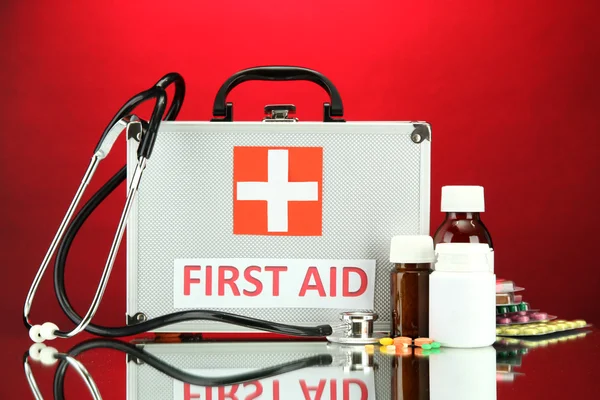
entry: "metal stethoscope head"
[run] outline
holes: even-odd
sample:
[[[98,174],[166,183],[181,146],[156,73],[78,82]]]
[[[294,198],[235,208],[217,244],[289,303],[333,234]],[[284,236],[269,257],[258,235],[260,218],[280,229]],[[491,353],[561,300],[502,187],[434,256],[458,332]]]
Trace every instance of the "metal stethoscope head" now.
[[[176,73],[170,73],[161,78],[153,87],[136,95],[123,105],[106,128],[97,146],[77,191],[51,243],[31,285],[25,302],[23,314],[25,325],[30,328],[29,333],[31,339],[38,343],[59,337],[64,338],[72,337],[86,329],[97,310],[107,285],[124,232],[128,216],[140,182],[146,163],[152,152],[160,123],[162,119],[175,119],[182,105],[185,92],[185,85],[182,77]],[[140,142],[138,149],[138,161],[130,180],[128,187],[127,197],[101,278],[92,301],[86,313],[77,326],[69,331],[61,331],[53,322],[47,322],[41,325],[34,325],[28,320],[34,298],[40,283],[70,223],[84,193],[93,176],[100,162],[107,157],[117,139],[123,131],[127,132],[128,137],[137,137]],[[142,103],[153,98],[156,102],[151,117],[147,123],[132,115],[133,110]],[[175,96],[165,116],[167,98],[166,87],[175,83]]]

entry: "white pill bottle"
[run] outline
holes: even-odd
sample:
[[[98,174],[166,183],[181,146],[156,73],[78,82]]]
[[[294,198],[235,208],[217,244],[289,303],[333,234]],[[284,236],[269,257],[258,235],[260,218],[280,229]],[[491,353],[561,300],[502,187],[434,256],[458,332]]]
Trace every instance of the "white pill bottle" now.
[[[491,346],[465,349],[461,348],[441,348],[439,354],[430,354],[429,359],[430,400],[496,400],[497,396],[496,367],[496,350]]]
[[[440,243],[435,248],[437,259],[430,279],[429,306],[429,336],[445,347],[472,348],[491,346],[495,341],[496,336],[495,289],[495,283],[496,279],[491,262],[492,252],[488,244],[472,243]]]

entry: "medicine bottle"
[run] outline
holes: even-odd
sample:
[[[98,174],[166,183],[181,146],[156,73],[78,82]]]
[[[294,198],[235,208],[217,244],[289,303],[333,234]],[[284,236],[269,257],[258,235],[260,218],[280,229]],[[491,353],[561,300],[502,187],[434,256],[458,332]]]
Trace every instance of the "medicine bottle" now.
[[[428,356],[429,361],[430,377],[430,400],[496,400],[497,387],[496,378],[496,350],[491,346],[478,348],[465,349],[451,348],[441,348],[439,353]]]
[[[446,213],[446,218],[438,228],[434,236],[434,243],[436,246],[440,243],[483,243],[488,245],[493,250],[494,249],[491,236],[480,217],[480,213],[485,211],[484,187],[480,186],[443,186],[441,196],[441,211]],[[493,257],[489,260],[493,266]]]
[[[422,337],[428,337],[429,311],[429,278],[435,258],[433,240],[430,236],[419,235],[415,236],[396,236],[391,239],[390,260],[394,265],[391,272],[392,325],[391,332],[392,337],[405,336],[413,338]]]
[[[411,356],[412,351],[411,349],[408,356],[394,357],[391,358],[392,366],[392,375],[391,400],[430,400],[430,394],[429,357]]]
[[[429,336],[447,347],[471,348],[489,346],[495,342],[496,335],[495,306],[495,276],[491,269],[489,261],[491,250],[487,244],[451,243],[441,243],[436,246],[436,253],[437,259],[429,283],[430,294],[429,309]]]

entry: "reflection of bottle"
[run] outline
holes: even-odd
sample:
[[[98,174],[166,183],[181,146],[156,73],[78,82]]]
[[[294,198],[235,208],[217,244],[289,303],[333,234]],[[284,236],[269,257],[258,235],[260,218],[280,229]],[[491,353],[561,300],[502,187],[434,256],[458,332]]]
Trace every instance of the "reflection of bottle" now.
[[[392,360],[393,371],[392,374],[392,400],[427,400],[430,398],[429,385],[430,381],[429,372],[429,361],[428,357],[421,357],[410,355],[407,356],[395,357]]]
[[[413,338],[428,336],[429,316],[429,277],[435,257],[432,238],[428,236],[396,236],[392,238],[390,252],[390,261],[395,264],[391,274],[392,324],[391,333],[392,337],[405,336]]]
[[[440,353],[429,355],[430,383],[431,400],[492,400],[496,399],[496,351],[492,346],[469,349],[442,348]]]

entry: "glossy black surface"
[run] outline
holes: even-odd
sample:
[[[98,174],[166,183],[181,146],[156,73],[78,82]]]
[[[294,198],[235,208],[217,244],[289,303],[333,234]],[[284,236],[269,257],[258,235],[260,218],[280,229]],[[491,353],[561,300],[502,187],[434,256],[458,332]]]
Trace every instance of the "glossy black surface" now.
[[[323,342],[291,341],[238,341],[190,340],[184,341],[171,337],[158,342],[151,337],[128,341],[115,341],[86,337],[46,343],[62,353],[69,353],[87,369],[103,399],[206,399],[210,400],[241,399],[459,399],[593,398],[600,387],[600,371],[597,366],[600,350],[600,333],[592,328],[526,340],[500,338],[493,348],[473,349],[442,349],[425,354],[411,349],[391,355],[376,347],[371,355],[363,346],[345,346]],[[43,398],[93,398],[81,377],[63,361],[50,366],[44,366],[28,357],[28,362]],[[19,339],[12,340],[3,369],[4,381],[1,398],[34,398],[24,372],[22,355],[29,349],[28,341]],[[208,389],[204,385],[222,385]]]

